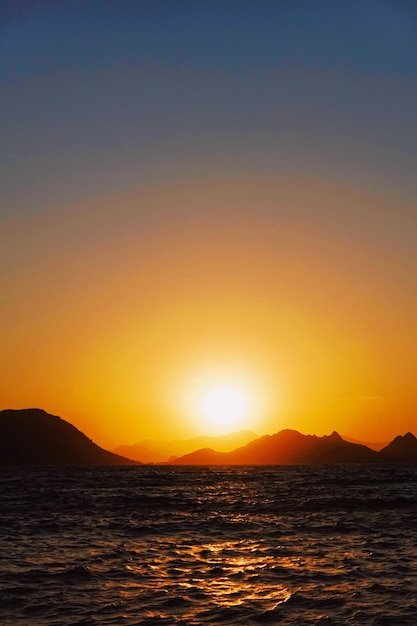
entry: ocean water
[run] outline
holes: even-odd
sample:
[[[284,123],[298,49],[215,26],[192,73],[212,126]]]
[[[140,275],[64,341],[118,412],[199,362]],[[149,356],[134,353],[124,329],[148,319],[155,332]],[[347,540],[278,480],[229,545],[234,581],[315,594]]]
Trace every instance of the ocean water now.
[[[269,624],[305,626],[309,624],[395,626],[417,625],[417,466],[359,466],[207,468],[146,466],[97,468],[0,469],[0,625],[5,626],[175,625],[220,624],[246,625]]]

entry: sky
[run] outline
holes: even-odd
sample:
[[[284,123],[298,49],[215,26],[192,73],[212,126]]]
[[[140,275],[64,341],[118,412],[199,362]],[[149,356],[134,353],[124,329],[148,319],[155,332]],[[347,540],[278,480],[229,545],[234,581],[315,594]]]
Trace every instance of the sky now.
[[[247,409],[233,424],[263,434],[289,428],[320,435],[336,431],[366,441],[386,441],[409,430],[417,434],[417,6],[414,0],[229,0],[55,1],[0,1],[0,299],[0,408],[41,407],[70,421],[102,446],[111,447],[148,438],[183,438],[224,432],[233,425],[207,418],[207,395],[223,388],[237,394]]]

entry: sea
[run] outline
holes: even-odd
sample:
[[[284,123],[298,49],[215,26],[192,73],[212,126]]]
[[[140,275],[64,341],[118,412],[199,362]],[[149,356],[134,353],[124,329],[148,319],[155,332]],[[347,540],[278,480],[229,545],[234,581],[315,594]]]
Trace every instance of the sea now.
[[[0,620],[1,626],[210,625],[292,625],[417,626],[417,466],[336,466],[180,467],[175,466],[4,468],[0,470]]]

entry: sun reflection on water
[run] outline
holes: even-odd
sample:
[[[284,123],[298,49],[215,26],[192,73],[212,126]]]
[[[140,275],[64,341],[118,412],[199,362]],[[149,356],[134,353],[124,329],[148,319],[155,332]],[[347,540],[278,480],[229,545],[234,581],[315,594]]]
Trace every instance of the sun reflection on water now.
[[[267,584],[264,579],[261,584],[259,575],[272,561],[273,557],[262,554],[258,542],[240,542],[220,541],[219,542],[205,543],[191,548],[190,553],[196,560],[205,563],[200,576],[195,576],[189,581],[179,583],[185,589],[197,586],[207,594],[216,604],[226,606],[236,606],[247,602],[263,600],[264,609],[272,609],[282,602],[286,602],[291,596],[290,589],[274,581]]]

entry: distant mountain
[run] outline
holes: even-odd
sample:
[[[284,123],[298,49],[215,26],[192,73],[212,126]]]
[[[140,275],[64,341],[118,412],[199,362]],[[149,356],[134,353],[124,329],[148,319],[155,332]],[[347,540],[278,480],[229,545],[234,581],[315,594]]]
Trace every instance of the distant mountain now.
[[[352,443],[356,443],[361,445],[365,445],[367,447],[373,449],[371,450],[379,451],[381,450],[388,445],[389,441],[381,442],[371,442],[363,441],[350,437],[343,435],[342,438],[346,441]]]
[[[144,440],[131,445],[121,445],[114,450],[115,453],[146,463],[161,463],[173,460],[174,458],[182,456],[203,448],[210,448],[220,451],[229,451],[244,445],[257,438],[256,434],[247,430],[242,430],[238,432],[225,435],[212,437],[202,436],[186,440],[159,441],[155,440]]]
[[[102,449],[72,425],[59,417],[51,415],[40,409],[24,409],[22,410],[6,410],[0,411],[0,465],[134,465],[136,462]]]
[[[257,439],[231,452],[224,453],[208,449],[203,449],[181,457],[173,461],[174,464],[183,465],[255,465],[288,464],[350,463],[374,463],[380,460],[379,454],[363,445],[348,442],[335,432],[330,436],[318,437],[314,435],[303,435],[296,431],[287,429],[270,436],[268,435]]]
[[[398,436],[387,446],[381,450],[380,455],[387,462],[417,463],[417,438],[411,433],[409,432],[402,436]]]

